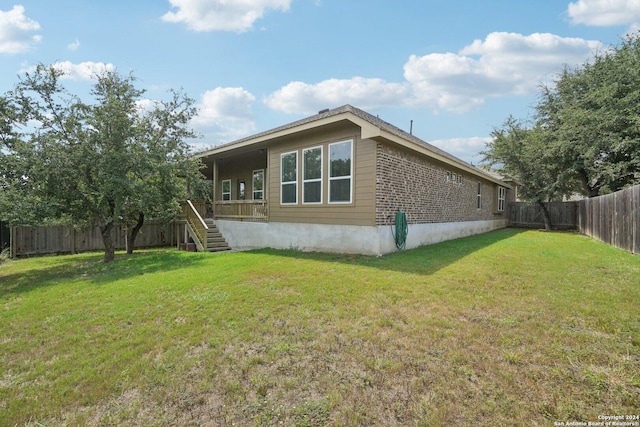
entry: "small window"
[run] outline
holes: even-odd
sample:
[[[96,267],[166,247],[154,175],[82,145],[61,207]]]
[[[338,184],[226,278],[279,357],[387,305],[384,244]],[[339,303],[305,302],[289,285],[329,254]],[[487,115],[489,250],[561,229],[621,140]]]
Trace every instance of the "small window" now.
[[[303,182],[302,193],[303,203],[322,203],[322,147],[317,147],[303,150]]]
[[[223,180],[222,183],[222,199],[223,201],[227,201],[231,200],[231,180]]]
[[[449,171],[447,171],[446,174],[446,180],[447,182],[451,182],[452,180],[452,173]]]
[[[254,170],[253,173],[252,184],[253,200],[264,200],[264,170]]]
[[[457,182],[458,184],[462,184],[463,182],[463,176],[459,174],[457,177]]]
[[[505,203],[506,189],[503,187],[498,187],[498,211],[504,211],[505,207]]]
[[[481,209],[482,207],[482,185],[479,181],[477,184],[477,209]]]
[[[329,203],[351,203],[352,199],[352,156],[353,142],[350,140],[331,144],[329,146]]]
[[[281,204],[297,204],[297,152],[289,152],[281,155]]]

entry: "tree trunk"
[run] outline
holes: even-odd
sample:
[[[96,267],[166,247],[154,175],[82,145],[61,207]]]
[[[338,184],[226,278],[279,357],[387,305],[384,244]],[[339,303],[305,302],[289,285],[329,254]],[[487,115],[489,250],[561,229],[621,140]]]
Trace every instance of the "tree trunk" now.
[[[133,254],[135,240],[144,222],[144,214],[141,212],[138,217],[136,225],[132,228],[129,234],[127,242],[127,254]]]
[[[101,231],[103,242],[105,247],[104,258],[104,263],[112,262],[115,258],[115,246],[112,235],[112,231],[114,226],[112,220],[103,227],[101,227]]]
[[[542,209],[543,213],[543,217],[546,231],[550,231],[552,230],[552,226],[551,219],[549,211],[548,206],[547,204],[541,201],[537,202]]]
[[[589,198],[591,198],[599,196],[600,185],[590,185],[588,177],[584,170],[579,170],[578,172],[580,177],[580,181],[585,191]]]

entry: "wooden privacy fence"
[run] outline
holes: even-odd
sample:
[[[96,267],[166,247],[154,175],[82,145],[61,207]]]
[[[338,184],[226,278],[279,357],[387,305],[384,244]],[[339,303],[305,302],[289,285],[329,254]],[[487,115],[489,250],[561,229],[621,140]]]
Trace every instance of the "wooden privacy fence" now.
[[[545,228],[542,208],[537,204],[530,204],[522,202],[517,202],[508,204],[507,215],[508,213],[509,226],[525,228]],[[577,215],[578,207],[577,202],[554,202],[547,204],[551,219],[553,229],[575,229],[577,226]]]
[[[585,235],[592,237],[619,248],[635,253],[640,252],[640,184],[633,187],[610,194],[580,201],[578,212],[578,230]]]
[[[68,226],[13,226],[11,230],[11,253],[12,257],[28,256],[65,253],[74,253],[99,250],[103,250],[104,246],[99,227],[84,231],[80,231]],[[137,236],[135,242],[135,248],[172,246],[177,244],[176,224],[159,221],[146,221]],[[113,232],[116,249],[121,250],[126,248],[126,229],[121,226],[115,226]]]

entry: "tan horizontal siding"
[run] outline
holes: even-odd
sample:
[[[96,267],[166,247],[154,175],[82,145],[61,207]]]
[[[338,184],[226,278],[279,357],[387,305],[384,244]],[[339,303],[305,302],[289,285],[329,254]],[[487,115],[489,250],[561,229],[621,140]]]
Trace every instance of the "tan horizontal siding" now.
[[[268,184],[269,194],[269,221],[277,222],[358,225],[375,225],[375,181],[376,143],[369,140],[359,140],[360,129],[354,125],[349,125],[323,133],[315,133],[301,138],[285,141],[270,148]],[[328,148],[329,144],[349,139],[353,140],[353,183],[352,204],[328,204],[328,189]],[[323,146],[323,189],[322,204],[302,204],[302,149],[316,147]],[[280,205],[280,166],[281,154],[293,151],[298,151],[298,205]]]
[[[218,161],[217,169],[218,167],[215,195],[217,201],[222,200],[222,180],[231,180],[231,196],[232,200],[238,200],[238,180],[245,180],[245,200],[251,200],[252,196],[253,170],[266,170],[267,161],[266,154],[258,151],[249,153],[246,153],[242,156]]]

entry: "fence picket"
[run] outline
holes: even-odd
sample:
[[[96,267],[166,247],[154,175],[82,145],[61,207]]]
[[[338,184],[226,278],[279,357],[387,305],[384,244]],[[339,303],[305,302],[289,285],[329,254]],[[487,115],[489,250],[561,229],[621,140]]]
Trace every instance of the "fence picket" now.
[[[577,228],[581,233],[630,252],[637,253],[640,249],[640,235],[639,231],[640,213],[640,184],[614,193],[579,201]]]
[[[84,252],[104,249],[102,238],[99,228],[82,231],[77,231],[68,226],[13,226],[12,231],[12,237],[11,244],[13,257]],[[135,247],[140,248],[170,246],[177,245],[176,228],[172,222],[168,224],[163,221],[146,221],[136,238]],[[113,231],[114,242],[117,250],[126,249],[126,229],[121,226],[116,226]]]

